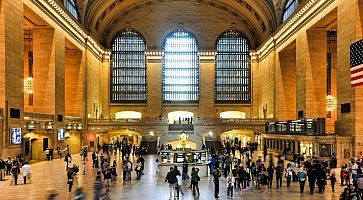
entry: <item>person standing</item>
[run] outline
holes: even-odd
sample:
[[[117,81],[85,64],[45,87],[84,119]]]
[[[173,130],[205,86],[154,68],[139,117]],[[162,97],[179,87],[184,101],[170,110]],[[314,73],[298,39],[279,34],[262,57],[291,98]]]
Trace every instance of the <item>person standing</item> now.
[[[329,179],[330,179],[331,186],[332,188],[332,192],[335,192],[335,184],[337,180],[336,181],[335,173],[333,173],[331,174]]]
[[[234,180],[235,182],[234,178],[230,172],[227,178],[227,198],[229,199],[233,199],[233,194]]]
[[[297,175],[300,188],[300,192],[303,193],[304,191],[305,184],[307,176],[307,171],[306,173],[305,169],[300,170],[297,174]]]
[[[97,171],[97,173],[94,184],[94,200],[99,200],[101,198],[102,186],[101,171]]]
[[[111,175],[111,171],[109,166],[107,166],[104,174],[105,184],[106,192],[109,192],[110,190]]]
[[[170,196],[169,200],[172,200],[173,198],[173,194],[176,192],[174,192],[176,187],[177,181],[176,175],[174,169],[173,171],[173,167],[170,167],[170,171],[167,174],[165,179],[166,180],[164,181],[169,183],[169,188]]]
[[[50,151],[48,147],[45,152],[46,156],[46,160],[49,161],[50,161]]]
[[[178,170],[177,166],[174,166],[174,171],[176,175],[177,181],[176,188],[177,192],[177,196],[175,197],[179,197],[179,193],[182,193],[183,196],[184,194],[181,187],[182,181],[180,170]]]
[[[313,195],[314,191],[315,184],[316,178],[316,173],[315,169],[311,166],[310,166],[307,172],[308,179],[310,191],[310,194]]]
[[[139,160],[139,162],[137,162],[135,170],[136,172],[137,178],[135,179],[140,180],[141,178],[141,170],[142,164]]]
[[[5,174],[6,162],[2,159],[0,159],[0,181],[4,181]]]
[[[13,164],[13,165],[11,169],[11,172],[13,177],[11,182],[10,185],[17,185],[18,178],[19,172],[19,165],[20,164],[17,163]]]
[[[219,199],[219,177],[221,177],[221,170],[220,172],[219,166],[215,166],[214,168],[213,175],[214,179],[213,180],[215,187],[215,191],[214,195],[216,199]]]
[[[291,181],[293,175],[293,171],[291,167],[291,165],[292,164],[288,163],[286,171],[287,186],[288,187],[290,187]]]
[[[6,162],[6,175],[11,175],[12,161],[10,157],[9,156]]]
[[[67,178],[68,190],[70,194],[72,191],[73,184],[74,182],[74,178],[75,174],[74,173],[73,168],[69,168],[67,172]]]
[[[93,162],[92,166],[95,167],[96,165],[95,166],[96,162],[96,158],[97,156],[95,150],[92,154],[92,162]]]
[[[191,180],[193,195],[197,194],[196,193],[196,189],[198,193],[198,195],[200,195],[198,183],[200,180],[200,178],[198,174],[199,170],[200,169],[192,168],[191,176]]]
[[[269,163],[268,169],[267,167],[268,177],[268,187],[271,188],[272,188],[273,177],[274,173],[274,165],[272,161]]]
[[[282,184],[283,168],[283,166],[281,162],[280,161],[276,167],[276,185],[277,189],[281,188]]]
[[[62,157],[62,151],[60,147],[58,147],[57,150],[59,158],[60,160]]]
[[[28,178],[29,181],[30,179],[31,171],[31,167],[28,162],[25,162],[25,163],[22,167],[21,169],[23,177],[24,183],[25,185],[26,183]]]
[[[188,171],[188,164],[186,160],[184,159],[183,165],[182,168],[182,180],[184,181],[188,179],[188,173],[187,175]]]

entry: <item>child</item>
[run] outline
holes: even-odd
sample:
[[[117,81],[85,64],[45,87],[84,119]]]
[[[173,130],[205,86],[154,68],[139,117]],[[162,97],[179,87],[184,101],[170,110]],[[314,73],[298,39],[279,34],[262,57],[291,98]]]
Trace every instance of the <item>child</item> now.
[[[227,195],[228,199],[233,199],[233,192],[234,182],[235,182],[234,178],[230,172],[227,178]]]
[[[335,187],[336,180],[335,173],[332,173],[330,176],[330,180],[333,193],[334,191],[335,193],[334,185]]]

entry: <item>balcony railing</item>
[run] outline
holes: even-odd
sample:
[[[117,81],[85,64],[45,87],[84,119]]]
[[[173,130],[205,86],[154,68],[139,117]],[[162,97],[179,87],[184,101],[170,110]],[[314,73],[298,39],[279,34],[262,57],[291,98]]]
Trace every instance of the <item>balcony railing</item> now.
[[[252,118],[240,119],[225,119],[215,118],[197,117],[193,119],[193,124],[196,125],[201,125],[208,124],[208,125],[224,123],[223,124],[229,123],[227,124],[255,123],[258,124],[264,124],[268,122],[274,121],[275,119]],[[146,117],[148,118],[134,119],[125,119],[103,118],[98,118],[96,119],[92,118],[88,118],[88,123],[154,123],[167,124],[168,120],[164,118],[154,118]]]

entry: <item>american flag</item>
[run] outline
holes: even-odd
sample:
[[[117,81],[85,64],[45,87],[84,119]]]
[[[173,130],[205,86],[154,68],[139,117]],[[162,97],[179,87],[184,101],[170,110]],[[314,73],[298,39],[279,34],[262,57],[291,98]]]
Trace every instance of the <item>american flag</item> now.
[[[363,85],[363,40],[358,41],[350,45],[350,52],[351,78],[351,86],[354,87],[358,86]]]

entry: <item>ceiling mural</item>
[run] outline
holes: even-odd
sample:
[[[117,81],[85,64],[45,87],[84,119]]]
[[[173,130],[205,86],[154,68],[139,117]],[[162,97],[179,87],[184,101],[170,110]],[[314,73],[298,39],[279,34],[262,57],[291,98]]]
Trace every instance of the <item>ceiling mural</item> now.
[[[222,10],[227,14],[235,17],[240,23],[236,24],[243,24],[246,35],[250,35],[252,39],[257,45],[262,43],[270,34],[274,32],[280,23],[283,6],[286,0],[77,0],[81,17],[81,22],[89,32],[103,44],[105,45],[112,38],[114,33],[121,27],[120,23],[126,22],[131,14],[140,10],[144,11],[149,7],[170,3],[178,2],[193,3],[211,7]]]

